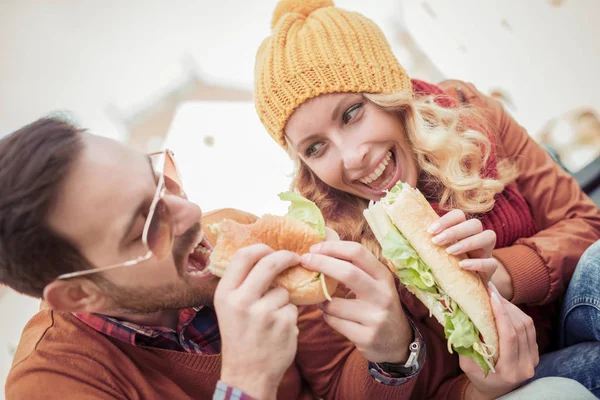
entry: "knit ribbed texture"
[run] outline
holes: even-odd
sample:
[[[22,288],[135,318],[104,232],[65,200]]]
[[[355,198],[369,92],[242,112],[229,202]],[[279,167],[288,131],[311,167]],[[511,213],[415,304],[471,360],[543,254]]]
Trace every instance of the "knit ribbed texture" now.
[[[286,147],[283,132],[286,122],[294,110],[308,99],[324,94],[340,92],[371,93],[388,93],[404,89],[411,90],[410,79],[394,55],[382,32],[372,21],[360,14],[339,9],[329,1],[312,1],[283,0],[277,6],[274,17],[272,34],[261,45],[257,53],[255,69],[255,86],[254,99],[256,109],[261,121],[269,133],[282,147]]]

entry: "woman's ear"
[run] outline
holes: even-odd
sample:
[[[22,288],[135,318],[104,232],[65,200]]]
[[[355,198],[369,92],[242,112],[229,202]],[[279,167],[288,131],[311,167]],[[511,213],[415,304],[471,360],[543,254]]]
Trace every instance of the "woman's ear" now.
[[[66,280],[56,280],[47,285],[44,289],[43,294],[43,298],[50,308],[59,311],[77,313],[95,313],[106,309],[108,298],[104,293],[93,281],[82,278],[75,278]]]

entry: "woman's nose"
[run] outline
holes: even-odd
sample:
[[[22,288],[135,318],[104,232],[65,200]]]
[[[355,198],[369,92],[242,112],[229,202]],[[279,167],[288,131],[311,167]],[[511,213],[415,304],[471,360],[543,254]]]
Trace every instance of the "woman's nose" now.
[[[368,145],[362,144],[358,146],[354,146],[348,145],[344,146],[343,155],[342,154],[344,167],[348,170],[354,170],[363,168],[365,166],[366,156],[368,153]]]

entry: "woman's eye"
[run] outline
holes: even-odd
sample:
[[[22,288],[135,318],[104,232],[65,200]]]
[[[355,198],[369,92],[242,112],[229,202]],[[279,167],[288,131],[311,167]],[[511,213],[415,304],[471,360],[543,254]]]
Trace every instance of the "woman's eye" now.
[[[319,142],[311,144],[304,152],[305,156],[306,157],[311,157],[317,154],[322,144],[322,143]]]
[[[347,124],[356,116],[363,106],[363,103],[357,103],[348,108],[344,113],[342,117],[343,119],[344,124]]]

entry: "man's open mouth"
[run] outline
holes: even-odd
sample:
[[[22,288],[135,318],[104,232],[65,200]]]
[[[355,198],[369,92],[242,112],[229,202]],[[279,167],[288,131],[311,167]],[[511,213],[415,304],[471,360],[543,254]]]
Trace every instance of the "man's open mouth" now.
[[[206,268],[209,264],[210,255],[213,249],[212,245],[208,241],[202,233],[195,247],[191,250],[188,258],[187,273],[194,277],[207,277],[212,275]]]

